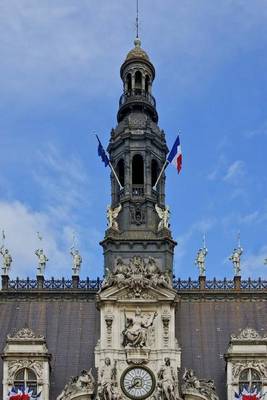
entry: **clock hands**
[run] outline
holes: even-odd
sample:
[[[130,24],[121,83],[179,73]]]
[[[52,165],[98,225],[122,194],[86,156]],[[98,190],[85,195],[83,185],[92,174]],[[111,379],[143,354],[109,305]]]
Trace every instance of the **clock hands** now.
[[[138,385],[140,385],[140,380],[135,380],[135,381],[130,387],[129,385],[129,390],[133,389],[134,388]]]

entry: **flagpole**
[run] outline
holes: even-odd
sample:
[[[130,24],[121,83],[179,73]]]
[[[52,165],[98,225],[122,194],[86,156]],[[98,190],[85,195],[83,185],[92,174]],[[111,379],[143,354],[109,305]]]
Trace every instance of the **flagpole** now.
[[[120,190],[123,190],[123,188],[117,175],[111,163],[110,162],[109,160],[109,165],[116,179],[118,184],[119,184]]]
[[[166,158],[166,160],[162,168],[158,177],[154,186],[153,185],[153,190],[156,190],[156,187],[166,167],[169,163],[169,162]]]

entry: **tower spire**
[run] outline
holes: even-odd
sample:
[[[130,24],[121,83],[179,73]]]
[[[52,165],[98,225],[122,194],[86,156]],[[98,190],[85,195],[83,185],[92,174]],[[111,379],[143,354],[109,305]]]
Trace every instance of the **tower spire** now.
[[[139,38],[139,0],[136,0],[136,38]]]

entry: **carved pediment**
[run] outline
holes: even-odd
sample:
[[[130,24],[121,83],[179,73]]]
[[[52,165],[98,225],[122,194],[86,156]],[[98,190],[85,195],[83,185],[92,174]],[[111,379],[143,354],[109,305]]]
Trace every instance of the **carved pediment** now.
[[[231,337],[231,342],[236,341],[238,341],[243,340],[241,341],[266,340],[267,338],[267,334],[261,335],[255,330],[251,328],[248,327],[244,329],[238,334],[232,334]]]
[[[162,288],[158,288],[147,286],[146,289],[137,292],[130,287],[124,286],[120,288],[114,286],[98,293],[98,300],[105,301],[109,300],[116,301],[131,301],[142,300],[146,301],[148,300],[157,302],[166,300],[173,301],[177,297],[177,293],[172,289]]]
[[[36,335],[30,328],[25,328],[27,327],[20,329],[14,333],[7,335],[7,339],[11,340],[14,339],[24,340],[35,339],[43,340],[45,339],[44,336],[40,335]]]

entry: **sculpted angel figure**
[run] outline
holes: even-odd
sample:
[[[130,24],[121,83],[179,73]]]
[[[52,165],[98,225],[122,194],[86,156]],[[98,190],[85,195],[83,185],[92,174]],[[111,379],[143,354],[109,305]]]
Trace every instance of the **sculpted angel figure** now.
[[[10,254],[8,249],[3,246],[1,246],[0,250],[0,254],[2,254],[3,260],[3,265],[2,267],[3,271],[3,275],[8,275],[10,268],[11,268],[12,258]]]
[[[39,275],[44,275],[45,267],[46,267],[46,263],[48,260],[47,256],[44,253],[43,249],[37,249],[35,253],[39,260],[38,262],[37,273]]]
[[[148,317],[146,316],[142,316],[141,309],[137,307],[134,318],[127,318],[125,315],[126,322],[126,326],[122,333],[123,335],[123,346],[138,347],[145,347],[147,343],[148,328],[152,326],[155,319],[157,315],[157,312],[155,312]]]
[[[178,384],[178,380],[171,365],[169,357],[164,359],[165,364],[160,370],[158,373],[158,390],[160,395],[160,399],[165,400],[175,400],[179,398],[176,395],[176,388]]]
[[[158,231],[159,231],[165,228],[165,229],[169,229],[170,224],[169,226],[170,211],[168,206],[167,205],[165,209],[163,209],[156,204],[155,207],[157,213],[160,220],[159,224],[158,225]]]
[[[205,276],[206,273],[205,260],[208,253],[208,249],[205,247],[199,249],[195,260],[195,264],[198,265],[199,271],[199,275],[201,276]]]
[[[240,264],[241,260],[241,256],[243,252],[243,248],[239,246],[240,247],[238,247],[234,249],[232,254],[229,258],[230,261],[232,261],[234,269],[234,272],[235,276],[239,276],[241,271],[241,267]]]
[[[72,257],[72,267],[73,275],[79,275],[80,269],[81,268],[82,258],[79,252],[79,250],[75,250],[72,248],[70,252],[70,253]]]
[[[107,208],[107,214],[108,228],[111,228],[115,230],[119,230],[117,219],[118,216],[122,208],[121,204],[118,205],[118,206],[113,209],[112,208],[110,205]]]

